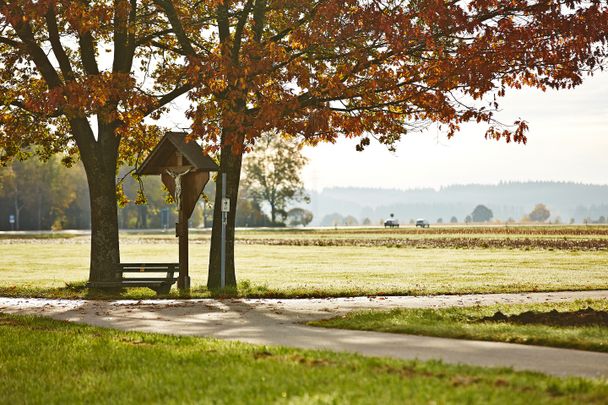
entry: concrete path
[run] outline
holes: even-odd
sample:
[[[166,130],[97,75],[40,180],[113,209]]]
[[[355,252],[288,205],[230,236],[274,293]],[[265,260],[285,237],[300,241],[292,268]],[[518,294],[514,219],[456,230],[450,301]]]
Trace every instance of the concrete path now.
[[[438,359],[448,362],[485,366],[512,367],[517,370],[531,370],[560,376],[571,375],[608,378],[608,353],[600,353],[493,342],[485,342],[371,332],[315,328],[302,325],[306,321],[327,318],[358,309],[425,308],[483,305],[498,303],[520,303],[555,302],[588,298],[608,298],[608,291],[591,291],[587,292],[572,292],[409,297],[367,297],[324,299],[294,299],[290,300],[262,299],[197,300],[93,301],[0,298],[0,312],[43,315],[57,319],[119,329],[181,335],[204,336],[268,345],[279,345],[303,348],[356,352],[364,355],[423,360]]]

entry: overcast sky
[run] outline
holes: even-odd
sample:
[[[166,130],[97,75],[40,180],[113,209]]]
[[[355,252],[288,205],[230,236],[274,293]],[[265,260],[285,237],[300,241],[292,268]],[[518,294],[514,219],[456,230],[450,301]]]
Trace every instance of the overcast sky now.
[[[307,188],[316,189],[337,186],[357,186],[405,189],[423,187],[440,187],[445,185],[474,183],[493,184],[503,181],[522,180],[553,180],[608,184],[608,71],[586,79],[584,84],[573,90],[548,91],[530,90],[513,91],[501,101],[501,112],[498,116],[502,121],[510,123],[521,117],[529,122],[528,144],[524,145],[484,140],[484,125],[466,125],[451,141],[434,128],[423,133],[406,135],[400,143],[395,154],[380,145],[372,145],[363,152],[355,152],[356,141],[343,140],[335,144],[322,144],[304,151],[310,162],[304,172],[304,181]]]
[[[425,187],[438,187],[455,184],[495,184],[501,181],[553,180],[603,184],[608,184],[608,71],[586,79],[582,85],[573,90],[546,91],[527,89],[518,91],[512,90],[501,102],[501,111],[496,117],[503,122],[510,123],[522,117],[530,126],[527,145],[485,140],[484,135],[487,126],[474,124],[463,126],[461,131],[451,140],[434,128],[421,133],[409,134],[399,143],[397,153],[389,152],[384,146],[372,143],[363,153],[355,150],[356,140],[342,140],[335,144],[323,144],[303,149],[310,162],[302,174],[306,188],[314,190],[338,186],[352,186],[406,189]],[[182,114],[187,105],[183,100],[172,104],[172,112],[165,117],[164,125],[177,129],[188,127],[188,122]]]

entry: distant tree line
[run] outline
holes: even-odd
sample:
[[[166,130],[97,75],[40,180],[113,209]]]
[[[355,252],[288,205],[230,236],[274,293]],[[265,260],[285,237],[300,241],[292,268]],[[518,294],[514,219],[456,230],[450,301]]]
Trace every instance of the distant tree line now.
[[[491,209],[493,213],[492,221],[520,221],[529,214],[536,204],[544,203],[551,212],[550,221],[554,222],[559,219],[564,223],[569,223],[573,217],[575,222],[598,221],[601,216],[608,217],[608,185],[595,185],[566,182],[505,182],[495,185],[464,185],[444,187],[438,190],[432,189],[414,189],[406,190],[350,187],[333,187],[311,192],[311,197],[314,201],[315,225],[321,225],[321,221],[325,216],[336,212],[344,216],[353,215],[360,221],[368,217],[375,225],[382,219],[393,213],[405,223],[411,218],[415,219],[421,217],[431,220],[442,218],[445,222],[454,215],[463,224],[467,215],[471,215],[475,205],[482,204]]]
[[[351,215],[342,216],[341,214],[337,213],[334,213],[327,215],[323,218],[321,222],[321,226],[356,226],[360,225],[359,220]],[[371,221],[367,218],[363,220],[363,225],[370,225]]]
[[[34,157],[24,161],[16,160],[6,167],[0,167],[0,230],[37,230],[90,229],[90,208],[86,175],[80,162],[66,168],[60,155],[54,155],[45,160]],[[306,162],[296,143],[268,138],[262,151],[249,155],[245,161],[244,180],[241,184],[237,205],[236,227],[306,226],[313,220],[313,214],[307,209],[290,206],[295,202],[309,202],[300,179],[300,172]],[[177,213],[169,195],[158,176],[147,176],[137,179],[131,175],[133,167],[124,167],[118,175],[119,228],[125,229],[172,228],[177,221]],[[189,223],[193,227],[211,227],[213,223],[213,205],[210,201],[215,193],[215,178],[207,185]]]
[[[38,158],[31,158],[24,161],[16,160],[9,166],[0,168],[0,230],[45,230],[69,228],[74,229],[86,229],[90,227],[90,213],[87,182],[82,165],[67,167],[62,164],[60,156],[51,156],[45,161]]]
[[[517,221],[512,218],[502,221],[494,220],[493,210],[482,204],[477,205],[470,214],[464,217],[464,224],[477,223],[485,223],[492,222],[497,223],[501,222],[508,223],[545,223],[548,221],[557,224],[564,223],[559,216],[550,221],[551,212],[545,204],[539,203],[527,214],[522,217]],[[374,225],[370,218],[366,217],[360,222],[353,215],[344,215],[337,213],[333,213],[322,217],[321,226],[356,226],[360,224],[364,226]],[[608,223],[606,216],[600,215],[596,220],[589,217],[584,219],[582,223],[591,224],[604,224]],[[456,224],[460,223],[456,216],[452,216],[449,221],[450,224]],[[446,223],[442,217],[438,217],[434,223],[440,225]],[[408,222],[411,226],[416,223],[416,219],[410,218]],[[569,224],[575,224],[575,219],[571,218]],[[381,225],[385,222],[382,218],[377,225]],[[391,214],[392,219],[395,214]]]

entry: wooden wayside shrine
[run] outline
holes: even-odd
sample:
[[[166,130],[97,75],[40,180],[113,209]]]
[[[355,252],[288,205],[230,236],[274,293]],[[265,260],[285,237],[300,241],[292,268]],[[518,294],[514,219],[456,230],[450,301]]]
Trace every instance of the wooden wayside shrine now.
[[[188,221],[204,188],[210,177],[210,172],[219,171],[219,166],[208,156],[204,152],[198,144],[194,141],[187,142],[187,134],[182,132],[168,132],[136,171],[136,175],[160,175],[163,183],[172,195],[178,209],[179,217],[175,232],[179,242],[179,275],[177,281],[178,289],[185,290],[190,289],[190,283],[188,257]]]

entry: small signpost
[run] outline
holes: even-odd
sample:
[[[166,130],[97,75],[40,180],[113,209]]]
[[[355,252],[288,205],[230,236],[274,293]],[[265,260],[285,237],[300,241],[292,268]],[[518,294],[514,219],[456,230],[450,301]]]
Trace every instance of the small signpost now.
[[[227,177],[226,173],[222,173],[222,217],[221,240],[221,251],[220,278],[220,288],[225,288],[225,278],[226,270],[225,272],[226,258],[226,230],[228,213],[230,212],[230,199],[226,198],[226,189]]]
[[[178,209],[179,217],[176,227],[176,235],[179,241],[179,275],[177,283],[179,289],[186,290],[190,288],[190,282],[188,260],[188,221],[204,188],[210,177],[210,172],[219,170],[218,166],[210,157],[206,155],[195,141],[186,142],[187,133],[169,132],[162,139],[138,169],[136,173],[140,175],[160,175],[163,183],[172,195]]]
[[[13,231],[14,231],[16,219],[15,220],[15,215],[11,214],[10,216],[9,214],[9,222]]]
[[[165,208],[167,207],[160,209],[161,219],[161,228],[165,231],[167,230],[169,223],[169,208]]]

